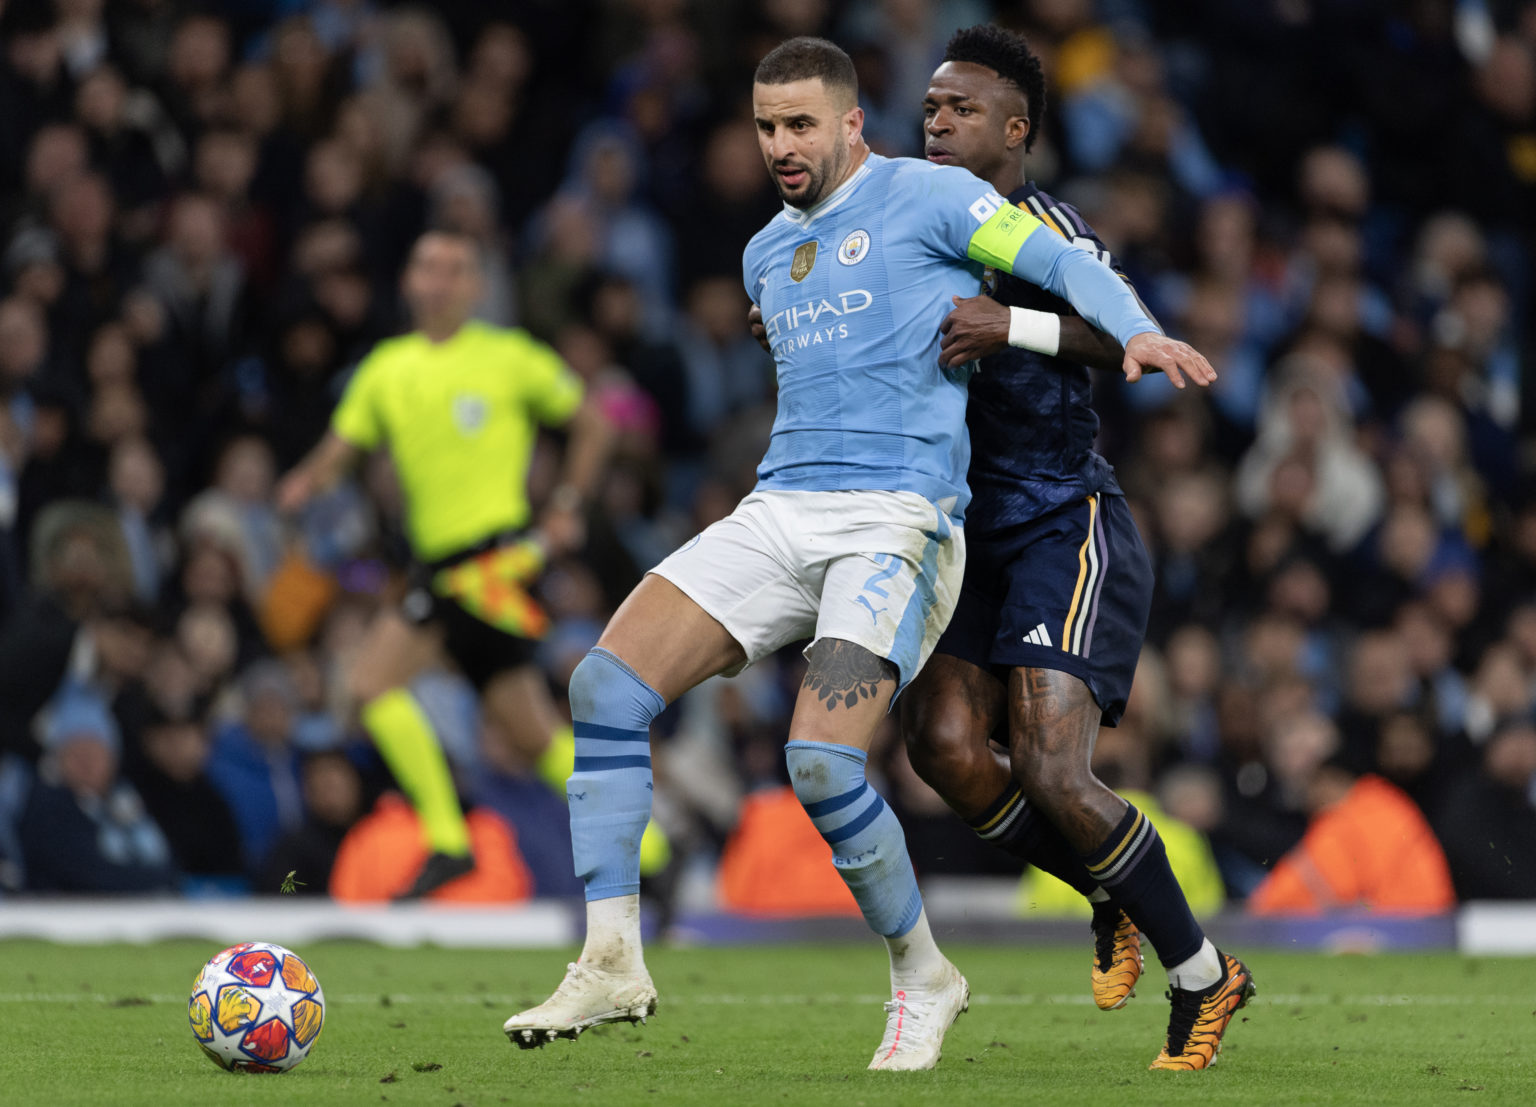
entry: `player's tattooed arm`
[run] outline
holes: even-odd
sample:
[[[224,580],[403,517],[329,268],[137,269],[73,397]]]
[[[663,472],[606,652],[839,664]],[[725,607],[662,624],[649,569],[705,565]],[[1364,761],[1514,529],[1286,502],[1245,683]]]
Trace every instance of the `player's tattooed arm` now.
[[[809,665],[802,687],[814,691],[830,712],[839,706],[851,708],[863,700],[874,700],[882,682],[896,682],[896,669],[892,663],[853,643],[838,639],[825,638],[815,643],[807,654]]]

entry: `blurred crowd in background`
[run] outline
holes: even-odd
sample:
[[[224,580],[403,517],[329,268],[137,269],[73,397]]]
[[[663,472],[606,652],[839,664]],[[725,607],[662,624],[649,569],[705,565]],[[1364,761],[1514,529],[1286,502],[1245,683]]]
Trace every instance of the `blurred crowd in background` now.
[[[555,346],[601,399],[621,442],[579,555],[553,565],[538,588],[556,623],[539,656],[556,692],[639,574],[746,494],[773,416],[773,364],[747,333],[739,254],[778,206],[750,125],[751,68],[785,36],[827,34],[856,58],[870,144],[884,155],[921,155],[921,97],[952,30],[989,19],[1028,33],[1050,85],[1031,176],[1084,213],[1167,329],[1205,352],[1222,375],[1209,393],[1098,378],[1102,444],[1133,504],[1158,575],[1148,640],[1125,721],[1101,732],[1095,765],[1110,785],[1151,794],[1215,877],[1202,906],[1247,899],[1309,828],[1342,813],[1359,887],[1338,905],[1373,904],[1404,854],[1445,854],[1458,898],[1536,897],[1536,497],[1531,440],[1536,234],[1536,3],[1511,0],[1096,0],[441,0],[428,7],[366,0],[6,0],[0,21],[0,891],[274,891],[293,872],[300,892],[325,893],[339,846],[389,784],[346,703],[340,678],[373,610],[397,599],[407,556],[388,458],[292,520],[272,508],[273,479],[316,441],[358,358],[404,325],[396,281],[409,244],[427,226],[459,227],[484,243],[485,320],[526,327]],[[790,649],[737,679],[708,681],[657,723],[657,816],[671,836],[673,874],[708,875],[754,798],[783,786],[782,742],[803,662]],[[444,671],[419,682],[472,803],[510,823],[534,894],[576,893],[563,803],[481,725],[464,682]],[[875,758],[925,874],[1011,872],[915,779],[893,724]],[[549,490],[560,443],[545,441],[533,473],[535,503]],[[1425,827],[1423,836],[1377,842],[1384,826]]]

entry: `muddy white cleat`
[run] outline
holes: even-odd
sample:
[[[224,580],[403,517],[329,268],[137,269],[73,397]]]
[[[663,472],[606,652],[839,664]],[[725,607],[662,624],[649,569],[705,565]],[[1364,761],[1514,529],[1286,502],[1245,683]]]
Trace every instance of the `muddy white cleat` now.
[[[961,1014],[968,1009],[969,989],[967,981],[953,965],[946,962],[945,973],[937,987],[932,989],[901,989],[884,1007],[887,1017],[885,1034],[869,1066],[869,1070],[904,1071],[932,1069],[939,1061],[945,1033]]]
[[[612,973],[577,962],[569,964],[567,974],[550,999],[538,1006],[513,1016],[504,1023],[504,1031],[513,1043],[524,1049],[540,1047],[559,1038],[575,1039],[589,1027],[620,1021],[642,1022],[657,1009],[657,994],[649,974],[643,967],[633,973]]]

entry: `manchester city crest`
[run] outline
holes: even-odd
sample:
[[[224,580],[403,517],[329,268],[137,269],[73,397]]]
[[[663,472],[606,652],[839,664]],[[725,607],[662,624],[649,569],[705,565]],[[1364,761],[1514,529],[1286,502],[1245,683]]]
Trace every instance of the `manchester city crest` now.
[[[838,251],[838,261],[842,264],[848,266],[855,265],[867,255],[870,244],[870,237],[867,231],[860,229],[852,232],[843,239]]]
[[[816,260],[818,244],[816,239],[800,244],[796,249],[793,256],[790,272],[792,279],[796,282],[802,281],[812,270]]]

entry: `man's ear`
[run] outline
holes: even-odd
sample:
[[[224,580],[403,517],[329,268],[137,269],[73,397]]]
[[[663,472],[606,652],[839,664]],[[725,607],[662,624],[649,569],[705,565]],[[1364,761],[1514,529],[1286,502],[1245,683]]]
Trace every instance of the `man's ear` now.
[[[866,117],[862,107],[856,106],[845,114],[844,121],[846,139],[850,148],[857,145],[862,137],[862,128]]]
[[[1029,116],[1012,116],[1007,121],[1005,128],[1006,145],[1010,151],[1020,149],[1024,144],[1033,128]]]

